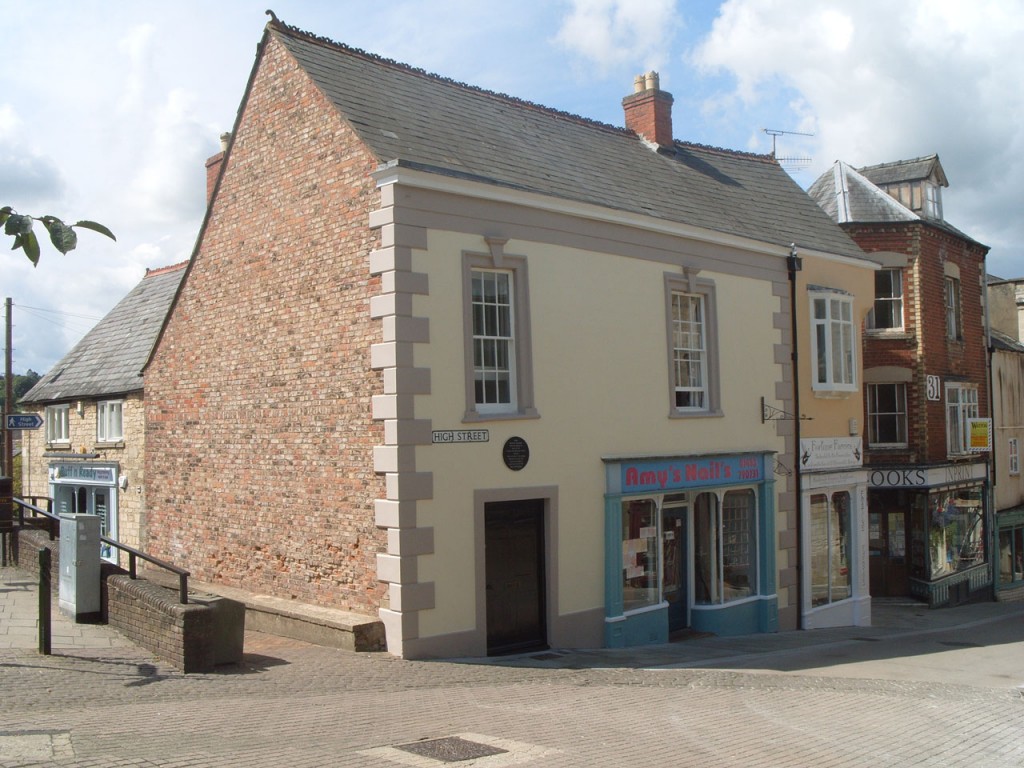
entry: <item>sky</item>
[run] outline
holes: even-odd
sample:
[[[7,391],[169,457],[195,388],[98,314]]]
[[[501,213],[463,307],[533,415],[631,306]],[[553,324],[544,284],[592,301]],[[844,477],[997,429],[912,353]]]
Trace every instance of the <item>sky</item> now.
[[[938,153],[950,185],[943,193],[945,220],[990,248],[987,271],[1003,278],[1024,277],[1024,4],[1014,0],[813,0],[390,0],[218,0],[0,0],[4,31],[0,76],[0,207],[11,205],[18,213],[98,221],[114,231],[117,242],[82,229],[77,250],[62,256],[41,237],[42,257],[35,268],[19,250],[0,256],[0,296],[12,299],[12,372],[46,372],[150,270],[188,260],[205,210],[205,159],[219,151],[219,136],[233,126],[270,6],[285,24],[446,77],[612,125],[623,126],[622,99],[632,91],[633,76],[654,69],[674,99],[673,120],[675,139],[749,152],[776,153],[798,184],[806,188],[838,159],[857,167]]]

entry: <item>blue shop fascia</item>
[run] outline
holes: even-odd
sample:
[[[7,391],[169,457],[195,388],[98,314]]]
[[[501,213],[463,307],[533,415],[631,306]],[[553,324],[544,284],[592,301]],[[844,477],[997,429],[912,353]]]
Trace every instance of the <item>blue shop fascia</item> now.
[[[775,552],[775,495],[773,475],[774,454],[768,451],[734,454],[664,457],[605,457],[606,572],[605,646],[620,647],[667,642],[673,633],[686,629],[723,635],[734,635],[777,631],[778,622]]]

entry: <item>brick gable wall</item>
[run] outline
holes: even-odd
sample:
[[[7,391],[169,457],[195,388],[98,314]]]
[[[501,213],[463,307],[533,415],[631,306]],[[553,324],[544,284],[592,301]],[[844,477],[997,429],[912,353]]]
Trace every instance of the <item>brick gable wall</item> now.
[[[385,589],[376,579],[375,558],[385,547],[384,534],[374,524],[373,500],[383,496],[383,480],[373,472],[372,446],[382,441],[382,426],[371,419],[371,396],[381,393],[380,375],[369,370],[370,345],[380,340],[380,326],[369,318],[369,297],[379,292],[379,278],[370,276],[366,260],[379,235],[368,228],[368,213],[379,201],[370,173],[378,164],[281,46],[270,37],[231,148],[203,240],[146,375],[148,550],[190,569],[194,578],[358,612],[376,612]]]
[[[864,457],[868,463],[943,461],[947,460],[944,386],[947,381],[958,380],[976,384],[979,391],[979,411],[982,416],[989,415],[983,300],[984,250],[979,246],[933,226],[915,222],[907,224],[845,225],[847,231],[866,252],[887,251],[906,254],[911,257],[903,272],[905,335],[893,338],[865,335],[864,368],[894,366],[912,369],[913,380],[907,387],[909,434],[909,448],[907,452],[867,451]],[[947,261],[959,268],[961,288],[962,341],[947,341],[944,296],[944,266]],[[926,387],[928,375],[940,377],[943,389],[939,400],[928,400]]]

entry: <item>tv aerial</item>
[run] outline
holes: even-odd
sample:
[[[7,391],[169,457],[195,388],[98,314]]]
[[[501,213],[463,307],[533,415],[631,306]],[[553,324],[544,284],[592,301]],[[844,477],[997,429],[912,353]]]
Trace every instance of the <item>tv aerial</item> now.
[[[808,156],[796,156],[778,157],[776,153],[777,145],[777,138],[780,136],[792,135],[810,137],[816,134],[811,133],[764,128],[763,132],[772,137],[772,148],[771,155],[785,170],[799,170],[807,167],[812,163],[812,158]]]

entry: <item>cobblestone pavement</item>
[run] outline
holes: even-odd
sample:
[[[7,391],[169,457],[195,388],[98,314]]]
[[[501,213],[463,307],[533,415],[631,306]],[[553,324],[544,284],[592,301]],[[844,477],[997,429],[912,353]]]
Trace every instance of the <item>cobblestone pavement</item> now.
[[[395,766],[503,768],[507,766],[816,766],[954,766],[991,767],[1024,765],[1024,703],[1018,685],[1024,682],[1024,607],[995,603],[933,612],[904,607],[870,628],[791,633],[755,638],[702,638],[635,652],[552,652],[496,661],[411,662],[380,654],[356,654],[249,631],[244,662],[209,674],[182,675],[103,626],[78,625],[79,637],[60,625],[68,621],[54,613],[53,655],[43,656],[10,624],[36,594],[22,572],[0,568],[0,766]]]

